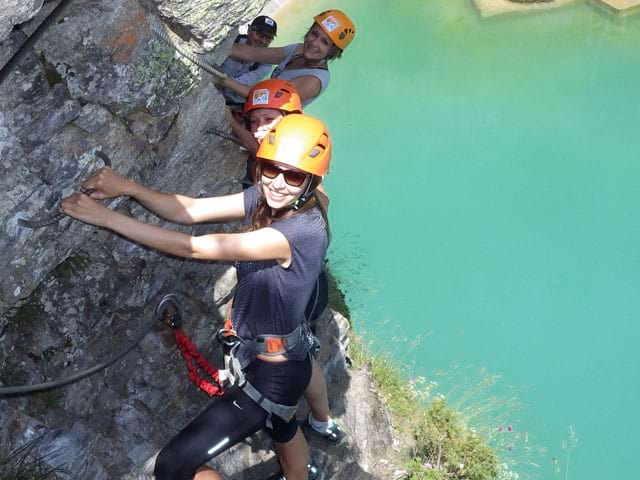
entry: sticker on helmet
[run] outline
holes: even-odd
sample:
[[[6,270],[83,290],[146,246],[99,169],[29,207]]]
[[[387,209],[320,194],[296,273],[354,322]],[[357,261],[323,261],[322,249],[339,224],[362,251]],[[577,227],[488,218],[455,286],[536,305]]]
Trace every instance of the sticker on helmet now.
[[[268,104],[269,102],[269,90],[267,89],[256,89],[253,94],[252,101],[252,105],[257,105]]]
[[[274,20],[268,17],[267,16],[264,20],[266,24],[271,25],[269,26],[274,26]]]
[[[328,17],[322,21],[322,24],[326,29],[329,33],[338,28],[340,24],[339,23],[333,16]]]

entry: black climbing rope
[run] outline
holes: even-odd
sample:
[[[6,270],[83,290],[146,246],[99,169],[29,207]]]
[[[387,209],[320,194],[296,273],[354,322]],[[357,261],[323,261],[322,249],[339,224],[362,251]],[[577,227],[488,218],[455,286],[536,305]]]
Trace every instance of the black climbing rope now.
[[[164,321],[164,304],[168,298],[176,298],[176,294],[169,294],[162,297],[158,305],[154,311],[152,320],[146,325],[140,331],[133,341],[108,360],[76,374],[57,380],[30,385],[12,386],[0,386],[0,397],[15,396],[33,393],[58,388],[79,381],[92,375],[106,368],[121,359],[140,343],[158,321]],[[215,303],[217,308],[223,305],[233,296],[234,290],[232,289],[227,295]],[[178,284],[181,279],[185,262],[183,261],[180,267],[174,286]]]
[[[12,386],[0,386],[0,397],[21,395],[58,388],[81,380],[106,368],[119,360],[132,350],[152,329],[158,320],[163,321],[164,305],[168,299],[177,298],[175,293],[170,293],[161,298],[153,314],[153,318],[139,333],[130,344],[121,350],[109,360],[78,373],[61,379],[32,385]],[[182,279],[187,258],[184,258],[181,262],[178,272],[175,279],[172,283],[172,290],[180,283]],[[216,309],[228,302],[234,294],[234,288],[229,293],[215,303]],[[193,236],[195,228],[195,224],[190,231]],[[151,298],[156,298],[158,293]]]
[[[71,383],[79,381],[111,365],[123,357],[137,345],[152,328],[156,323],[156,319],[154,314],[153,322],[149,322],[145,327],[131,343],[106,362],[101,363],[79,373],[57,380],[31,385],[0,387],[0,397],[7,396],[14,396],[48,390],[64,386]]]

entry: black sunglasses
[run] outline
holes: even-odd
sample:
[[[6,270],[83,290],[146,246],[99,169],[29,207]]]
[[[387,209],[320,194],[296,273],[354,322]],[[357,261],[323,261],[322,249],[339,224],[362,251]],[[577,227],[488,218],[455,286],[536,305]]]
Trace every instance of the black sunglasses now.
[[[254,27],[253,26],[252,30],[257,36],[263,40],[271,42],[273,41],[275,37],[271,34]]]
[[[283,174],[283,178],[288,185],[294,187],[299,187],[303,185],[308,176],[307,173],[297,170],[285,170],[271,162],[261,162],[261,174],[270,179],[275,179],[279,174]]]

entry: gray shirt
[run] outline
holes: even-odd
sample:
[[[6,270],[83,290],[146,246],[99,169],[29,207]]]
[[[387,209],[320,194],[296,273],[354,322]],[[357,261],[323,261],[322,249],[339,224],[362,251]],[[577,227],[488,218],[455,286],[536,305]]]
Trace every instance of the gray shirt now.
[[[269,227],[277,230],[284,235],[290,246],[292,257],[290,267],[284,268],[276,260],[256,261],[242,261],[236,263],[238,279],[236,293],[233,300],[232,321],[235,330],[243,337],[254,338],[258,335],[284,335],[294,331],[305,318],[305,308],[313,291],[322,268],[328,244],[324,220],[318,208],[313,208],[302,213],[296,213],[282,220],[274,221]],[[254,186],[244,191],[245,223],[250,224],[253,213],[261,196],[256,187]],[[293,360],[302,360],[306,357],[309,345],[306,338],[287,357]]]
[[[308,98],[302,102],[302,106],[305,107],[321,95],[325,91],[329,84],[330,78],[329,70],[325,68],[307,68],[286,70],[286,66],[297,56],[294,55],[295,49],[301,44],[294,44],[284,47],[286,56],[282,62],[276,66],[272,73],[271,78],[278,78],[289,81],[302,76],[314,76],[320,80],[321,84],[320,92],[314,97]]]
[[[269,71],[272,67],[270,64],[262,64],[251,62],[245,62],[229,57],[223,63],[221,67],[222,71],[236,81],[247,86],[251,87],[268,75]],[[224,88],[224,96],[227,104],[245,104],[246,98],[239,95],[227,88]],[[245,44],[247,39],[245,35],[240,35],[236,43]]]

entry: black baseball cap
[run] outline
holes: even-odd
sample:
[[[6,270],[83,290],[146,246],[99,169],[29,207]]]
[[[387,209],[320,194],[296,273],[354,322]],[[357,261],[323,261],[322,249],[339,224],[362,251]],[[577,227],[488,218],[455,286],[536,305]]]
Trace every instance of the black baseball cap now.
[[[263,15],[257,17],[251,22],[250,27],[261,31],[275,37],[277,33],[277,24],[275,20],[270,17]]]

